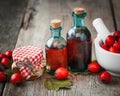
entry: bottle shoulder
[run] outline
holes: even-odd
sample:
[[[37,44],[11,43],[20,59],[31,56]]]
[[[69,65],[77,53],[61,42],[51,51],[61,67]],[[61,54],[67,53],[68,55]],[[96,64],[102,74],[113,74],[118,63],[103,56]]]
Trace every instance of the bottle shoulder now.
[[[60,49],[65,47],[67,43],[66,42],[66,41],[63,37],[55,38],[52,37],[48,39],[46,43],[46,46],[50,48],[53,48]]]
[[[67,34],[67,38],[73,38],[77,37],[84,38],[82,37],[87,38],[91,37],[91,34],[89,30],[86,26],[82,27],[72,27],[68,30]]]

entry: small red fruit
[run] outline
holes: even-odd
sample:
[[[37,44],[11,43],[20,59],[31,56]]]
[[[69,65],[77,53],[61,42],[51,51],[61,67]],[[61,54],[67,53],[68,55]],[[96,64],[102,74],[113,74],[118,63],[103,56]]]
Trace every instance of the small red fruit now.
[[[0,58],[3,58],[7,56],[4,54],[0,54]]]
[[[66,79],[69,73],[67,69],[63,67],[58,68],[55,72],[55,76],[58,80],[62,80]]]
[[[100,79],[103,83],[107,84],[111,82],[111,75],[106,71],[105,71],[101,73],[99,79],[100,77]]]
[[[112,47],[108,50],[111,52],[116,53],[120,53],[120,50],[119,49],[115,47]]]
[[[120,42],[120,38],[119,37],[118,42]]]
[[[105,44],[108,46],[113,46],[114,42],[115,44],[115,40],[114,36],[110,35],[109,34],[105,40]]]
[[[95,73],[99,72],[101,68],[99,64],[96,62],[91,62],[88,66],[88,70],[93,73]]]
[[[8,57],[4,54],[0,54],[0,61],[3,59],[1,58]]]
[[[5,82],[7,78],[6,77],[5,72],[1,71],[0,72],[0,82]]]
[[[4,67],[8,67],[6,66],[8,65],[10,60],[8,58],[4,57],[5,58],[2,58],[1,63]]]
[[[12,74],[11,79],[12,80],[10,80],[12,84],[17,84],[22,82],[23,78],[21,74],[16,72],[17,73]]]
[[[115,31],[117,32],[114,32],[113,36],[114,36],[116,41],[118,41],[118,40],[120,37],[120,31]]]
[[[108,51],[109,49],[109,47],[105,44],[104,44],[100,46],[102,47],[102,48]]]
[[[11,57],[12,57],[12,51],[11,50],[7,50],[5,53],[6,56]]]
[[[114,47],[115,47],[120,50],[120,42],[115,42],[113,46]]]

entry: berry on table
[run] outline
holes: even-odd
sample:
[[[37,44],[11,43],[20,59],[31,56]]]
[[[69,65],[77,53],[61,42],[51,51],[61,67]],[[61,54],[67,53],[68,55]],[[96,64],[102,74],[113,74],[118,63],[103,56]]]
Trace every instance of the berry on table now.
[[[4,54],[0,54],[0,61],[3,59],[1,58],[8,57]]]
[[[7,50],[5,53],[6,56],[8,57],[12,57],[12,51],[11,50]]]
[[[88,66],[88,70],[93,73],[95,73],[99,72],[101,68],[99,64],[96,62],[91,62]]]
[[[2,58],[1,63],[4,67],[8,67],[6,66],[8,65],[10,60],[8,58],[4,57],[5,58]]]
[[[106,71],[105,71],[101,73],[99,77],[101,79],[99,80],[106,84],[110,83],[111,81],[111,75]]]
[[[67,78],[69,73],[67,69],[63,67],[58,68],[55,72],[55,77],[59,80],[63,80]]]
[[[17,72],[13,74],[12,75],[10,81],[13,85],[14,84],[22,83],[23,78],[21,74]]]

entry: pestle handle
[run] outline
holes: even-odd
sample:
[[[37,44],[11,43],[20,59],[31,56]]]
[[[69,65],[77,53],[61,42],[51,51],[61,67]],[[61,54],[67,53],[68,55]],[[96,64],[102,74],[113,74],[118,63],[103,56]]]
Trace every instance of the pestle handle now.
[[[93,25],[95,28],[98,34],[103,41],[104,42],[106,37],[110,34],[110,31],[109,31],[101,18],[98,18],[93,21]]]

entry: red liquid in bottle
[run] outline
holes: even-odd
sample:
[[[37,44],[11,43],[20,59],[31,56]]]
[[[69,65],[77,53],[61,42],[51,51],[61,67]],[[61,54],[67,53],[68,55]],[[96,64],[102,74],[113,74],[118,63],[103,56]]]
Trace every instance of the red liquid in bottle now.
[[[61,67],[65,67],[66,69],[67,65],[67,61],[66,56],[67,58],[67,52],[66,47],[60,49],[54,48],[50,48],[46,47],[46,56],[47,66],[50,66],[50,71],[54,71],[53,72],[58,68]]]
[[[86,68],[87,70],[87,67],[91,60],[91,38],[89,38],[83,41],[80,40],[80,38],[69,38],[71,39],[67,39],[67,43],[68,53],[68,63],[71,68],[71,70],[75,72],[84,71]]]

